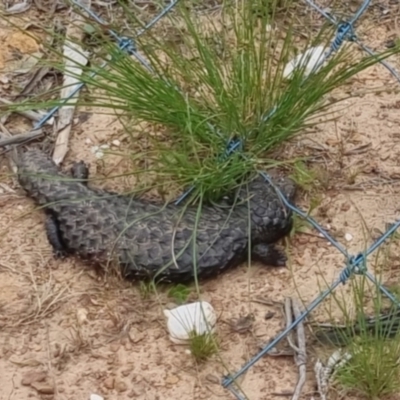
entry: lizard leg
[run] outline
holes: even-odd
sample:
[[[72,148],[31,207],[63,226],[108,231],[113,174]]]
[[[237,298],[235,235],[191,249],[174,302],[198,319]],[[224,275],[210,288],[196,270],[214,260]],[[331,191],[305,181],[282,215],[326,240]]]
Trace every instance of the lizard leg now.
[[[53,249],[53,252],[56,258],[63,258],[66,254],[65,248],[62,242],[59,229],[58,224],[55,217],[49,213],[47,213],[45,222],[45,226],[47,238]]]
[[[81,161],[73,164],[71,168],[71,173],[74,178],[82,181],[82,183],[86,185],[89,177],[89,168],[87,164],[83,161]]]
[[[280,250],[273,245],[261,243],[256,245],[252,248],[252,258],[257,261],[259,261],[266,265],[274,266],[278,267],[279,266],[286,266],[287,258],[283,251]]]

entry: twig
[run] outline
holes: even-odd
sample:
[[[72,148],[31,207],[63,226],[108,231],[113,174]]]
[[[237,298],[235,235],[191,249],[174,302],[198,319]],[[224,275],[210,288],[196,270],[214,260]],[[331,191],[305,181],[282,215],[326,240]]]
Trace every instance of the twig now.
[[[43,114],[39,113],[40,112],[31,111],[27,110],[23,111],[16,110],[15,112],[27,118],[36,122],[40,121],[43,117]],[[6,99],[0,97],[0,102],[7,105],[13,105],[13,102],[10,101]],[[52,125],[54,121],[54,118],[50,118],[45,124]]]
[[[299,371],[299,378],[293,395],[292,400],[296,400],[300,398],[301,392],[306,380],[306,363],[307,359],[306,348],[306,342],[304,326],[303,322],[301,322],[296,326],[297,337],[297,341],[299,349],[298,353],[295,356],[295,361],[298,367]],[[299,318],[301,314],[300,305],[296,299],[292,299],[292,304],[293,314],[295,319]]]
[[[43,66],[36,70],[28,82],[20,93],[16,97],[16,99],[26,96],[32,92],[40,81],[49,73],[51,67]],[[53,121],[50,120],[52,124]]]
[[[306,344],[304,326],[303,322],[301,322],[296,326],[297,340],[297,346],[294,344],[290,335],[288,335],[287,339],[290,346],[295,352],[294,358],[299,370],[299,377],[294,391],[291,395],[291,400],[297,400],[300,398],[301,392],[306,380],[306,363],[307,359],[306,352]],[[285,310],[286,326],[288,327],[293,323],[293,318],[296,319],[301,315],[300,306],[299,302],[295,299],[287,298],[285,300]]]
[[[39,130],[34,130],[27,133],[19,134],[7,137],[7,138],[0,139],[0,147],[3,147],[16,144],[22,143],[27,141],[32,140],[43,135],[44,133],[42,129],[37,129]],[[4,129],[3,126],[2,129]]]
[[[282,307],[282,302],[277,301],[273,300],[272,300],[258,296],[258,297],[253,298],[251,301],[256,303],[263,304],[269,306],[274,306],[278,305],[278,306]]]
[[[284,308],[286,319],[286,326],[287,328],[292,324],[293,320],[292,315],[293,317],[292,310],[292,300],[291,298],[287,298],[285,299]],[[299,353],[300,349],[293,343],[292,336],[292,332],[291,332],[287,335],[287,339],[290,346],[294,351],[295,353]]]

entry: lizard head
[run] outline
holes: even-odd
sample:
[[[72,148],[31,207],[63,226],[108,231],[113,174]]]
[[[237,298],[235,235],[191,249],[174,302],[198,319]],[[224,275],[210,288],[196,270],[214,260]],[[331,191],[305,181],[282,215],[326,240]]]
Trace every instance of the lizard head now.
[[[247,184],[242,184],[237,193],[240,200],[248,199],[252,202],[260,204],[273,201],[279,197],[278,191],[286,198],[288,202],[293,202],[295,198],[297,189],[294,181],[287,177],[281,176],[276,173],[269,174],[273,186],[263,177],[259,175]]]

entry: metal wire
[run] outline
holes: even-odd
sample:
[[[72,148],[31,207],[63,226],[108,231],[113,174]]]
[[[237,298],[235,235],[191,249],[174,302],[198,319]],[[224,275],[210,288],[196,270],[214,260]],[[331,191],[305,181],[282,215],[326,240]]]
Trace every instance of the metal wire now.
[[[228,388],[235,396],[239,400],[244,398],[232,385],[235,381],[238,378],[250,368],[261,358],[265,355],[284,338],[334,291],[338,286],[347,282],[353,274],[361,274],[367,277],[385,295],[396,305],[400,308],[400,303],[394,295],[379,283],[373,275],[367,270],[366,263],[367,257],[382,245],[400,226],[400,220],[394,224],[364,253],[360,253],[356,256],[350,256],[344,248],[334,239],[315,221],[311,217],[288,202],[279,189],[274,186],[272,181],[266,173],[259,171],[259,172],[269,184],[273,186],[280,197],[285,206],[308,221],[316,229],[335,247],[347,258],[347,264],[335,282],[326,290],[314,299],[304,312],[288,327],[284,330],[276,337],[260,352],[247,363],[237,372],[230,376],[225,376],[222,381],[223,387]],[[337,33],[335,38],[331,44],[330,48],[321,61],[317,64],[316,69],[334,52],[338,50],[345,40],[350,40],[355,42],[371,55],[374,56],[374,52],[359,42],[354,32],[353,25],[366,10],[371,0],[365,1],[349,22],[336,23],[336,20],[330,16],[309,0],[305,0],[326,18],[337,26]],[[381,62],[396,78],[400,82],[399,76],[394,69],[385,63]],[[265,118],[269,118],[277,110],[276,106]]]
[[[113,30],[109,29],[109,33],[114,37],[120,49],[125,51],[129,54],[135,56],[140,63],[146,68],[151,71],[151,67],[143,57],[138,53],[133,39],[120,36]],[[50,110],[47,114],[34,125],[34,130],[43,127],[46,122],[52,117],[54,116],[57,111],[85,86],[85,83],[79,83],[71,93],[56,106]],[[150,29],[164,16],[173,9],[173,7],[181,0],[175,0],[166,7],[143,28],[136,34],[136,38],[140,36]],[[89,9],[81,4],[76,0],[72,0],[72,3],[83,10],[98,23],[102,25],[107,25],[104,21]],[[94,77],[103,69],[107,66],[108,62],[104,62],[98,69],[90,74],[90,78]]]
[[[396,305],[400,306],[395,296],[377,282],[375,277],[366,269],[366,258],[382,245],[386,239],[392,235],[400,226],[400,220],[394,224],[364,253],[360,253],[356,256],[350,256],[344,248],[333,238],[315,221],[308,215],[288,202],[279,189],[275,187],[285,206],[308,221],[315,228],[335,247],[347,258],[347,264],[336,281],[326,290],[314,299],[304,312],[288,327],[274,339],[259,353],[237,372],[231,376],[224,377],[222,385],[227,388],[240,400],[244,399],[241,395],[232,385],[237,378],[245,372],[282,340],[285,336],[301,322],[326,298],[340,285],[346,283],[353,274],[363,274],[370,280]],[[339,23],[310,0],[306,0],[306,2],[337,26],[337,34],[331,46],[327,56],[338,50],[344,40],[351,40],[355,42],[370,54],[375,55],[369,48],[360,43],[354,32],[353,26],[368,7],[370,0],[366,0],[350,21]],[[133,39],[122,37],[110,29],[110,34],[114,37],[120,49],[136,57],[145,68],[150,68],[146,60],[138,53]],[[51,110],[35,125],[35,129],[42,127],[59,109],[83,87],[85,83],[80,83],[61,104]],[[138,37],[148,31],[177,4],[180,0],[174,0],[167,7],[135,35]],[[233,139],[228,142],[225,152],[220,155],[220,159],[224,160],[238,150],[245,157],[242,152],[243,148],[243,142],[237,139]],[[77,0],[73,0],[74,4],[82,9],[100,24],[106,24],[96,14],[82,6]],[[176,201],[179,203],[193,191],[194,185]],[[275,106],[264,118],[263,123],[274,114],[279,107]],[[400,82],[400,77],[393,68],[381,61]],[[272,179],[264,172],[259,171],[269,185],[273,185]],[[101,68],[105,68],[108,63],[104,63],[98,70],[92,73],[91,77],[96,76]],[[210,129],[222,138],[221,133],[209,124]]]

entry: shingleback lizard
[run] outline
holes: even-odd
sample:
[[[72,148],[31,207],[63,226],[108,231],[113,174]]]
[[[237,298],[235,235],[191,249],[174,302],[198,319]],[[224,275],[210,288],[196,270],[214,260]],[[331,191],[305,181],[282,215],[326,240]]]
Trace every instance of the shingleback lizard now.
[[[19,182],[29,196],[45,209],[47,237],[57,255],[73,254],[100,265],[116,260],[123,276],[128,279],[154,279],[166,282],[187,282],[193,280],[196,272],[199,279],[215,276],[227,269],[246,261],[251,243],[251,258],[267,265],[285,266],[286,256],[273,244],[291,231],[293,214],[284,206],[273,188],[262,179],[257,178],[241,188],[235,207],[203,206],[200,218],[196,206],[183,207],[173,204],[158,204],[145,199],[135,198],[88,187],[88,167],[82,162],[74,164],[71,176],[62,173],[53,161],[41,150],[31,149],[19,154],[17,163]],[[293,201],[295,194],[295,184],[287,178],[277,178],[274,183],[289,201]],[[193,255],[193,238],[196,242],[196,261]]]

